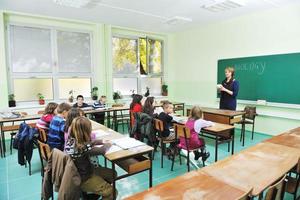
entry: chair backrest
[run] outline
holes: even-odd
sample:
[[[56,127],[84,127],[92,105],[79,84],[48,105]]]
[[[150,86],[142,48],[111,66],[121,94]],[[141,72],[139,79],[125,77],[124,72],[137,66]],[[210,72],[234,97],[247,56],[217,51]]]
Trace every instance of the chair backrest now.
[[[286,175],[284,175],[280,180],[273,185],[268,188],[267,191],[265,198],[265,200],[283,200],[284,195],[285,191],[285,187],[286,179],[285,181]]]
[[[38,140],[38,146],[41,154],[41,158],[46,161],[48,161],[50,157],[51,153],[51,150],[49,145],[42,142]]]
[[[256,107],[252,106],[246,106],[244,109],[245,113],[246,111],[245,116],[246,119],[254,120],[257,114],[256,111]]]
[[[190,130],[189,128],[184,125],[176,124],[174,124],[174,130],[177,137],[177,138],[182,137],[188,139],[191,137]]]
[[[38,128],[39,136],[39,140],[44,143],[48,142],[47,141],[47,134],[45,130],[41,128]]]
[[[158,119],[154,119],[154,127],[157,131],[162,132],[164,130],[164,126],[163,121],[162,121]]]
[[[253,189],[252,187],[248,192],[245,193],[241,196],[236,199],[237,200],[249,200],[252,198],[250,196]]]
[[[296,171],[299,175],[300,173],[300,159],[299,157],[298,162],[296,167]]]

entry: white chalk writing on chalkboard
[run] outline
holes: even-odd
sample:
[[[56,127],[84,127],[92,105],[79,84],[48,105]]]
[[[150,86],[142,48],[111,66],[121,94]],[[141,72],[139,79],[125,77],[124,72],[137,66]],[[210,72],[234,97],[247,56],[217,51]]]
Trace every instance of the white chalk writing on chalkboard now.
[[[262,75],[264,72],[266,68],[266,62],[250,62],[248,63],[244,63],[234,64],[235,70],[238,71],[248,71],[255,72],[259,75]]]

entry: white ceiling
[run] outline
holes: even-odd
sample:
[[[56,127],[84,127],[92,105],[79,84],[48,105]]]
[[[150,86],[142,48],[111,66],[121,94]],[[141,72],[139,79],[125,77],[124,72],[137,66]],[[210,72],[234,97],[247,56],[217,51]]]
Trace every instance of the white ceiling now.
[[[209,23],[227,19],[251,13],[289,5],[293,3],[300,3],[300,0],[245,0],[246,4],[245,6],[226,11],[215,13],[206,10],[202,8],[203,4],[208,2],[212,2],[215,0],[103,0],[95,5],[83,8],[75,8],[58,5],[52,2],[54,0],[0,0],[0,9],[34,14],[43,15],[88,21],[104,23],[148,31],[157,32],[170,32],[179,31]],[[163,23],[166,20],[175,16],[179,16],[193,19],[192,21],[185,24],[171,25]]]

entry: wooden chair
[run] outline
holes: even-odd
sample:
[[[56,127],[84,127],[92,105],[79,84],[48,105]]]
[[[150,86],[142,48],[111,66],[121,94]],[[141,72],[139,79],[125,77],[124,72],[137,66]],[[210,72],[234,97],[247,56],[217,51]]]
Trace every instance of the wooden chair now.
[[[176,124],[174,124],[175,138],[178,138],[183,137],[185,141],[185,144],[186,148],[182,148],[178,147],[179,149],[180,166],[182,164],[181,161],[181,155],[180,153],[182,149],[185,149],[187,152],[187,161],[188,173],[190,170],[190,158],[189,154],[192,152],[196,151],[201,150],[202,147],[203,149],[203,146],[198,148],[192,149],[190,149],[188,141],[189,140],[191,136],[190,129],[184,125]],[[172,157],[172,162],[171,171],[173,171],[173,168],[175,160],[175,156]],[[203,160],[203,166],[205,166],[205,162]]]
[[[268,188],[265,196],[264,200],[283,200],[284,198],[285,189],[286,181],[286,175],[284,175],[280,180],[273,185]]]
[[[241,196],[234,200],[250,200],[251,199],[250,195],[251,197],[251,193],[253,189],[252,187],[248,192],[245,193]]]
[[[162,121],[158,119],[154,119],[154,127],[155,129],[158,133],[158,137],[160,142],[161,152],[161,168],[163,168],[163,156],[165,152],[165,145],[168,144],[175,142],[176,142],[176,139],[172,140],[168,140],[163,137],[162,138],[162,133],[164,130],[164,126],[163,121]]]
[[[44,165],[44,161],[47,162],[48,162],[49,159],[51,154],[51,150],[49,145],[38,140],[38,148],[40,157],[41,165],[41,176],[44,177],[45,166]]]
[[[241,132],[240,141],[243,141],[242,146],[244,146],[245,134],[245,128],[246,124],[248,124],[252,125],[252,134],[251,138],[253,141],[254,133],[255,123],[255,119],[257,115],[256,111],[256,107],[248,106],[247,105],[244,109],[245,113],[243,116],[242,120],[236,124],[240,124],[242,125]]]
[[[39,140],[44,143],[48,142],[47,141],[47,134],[45,130],[41,128],[38,128],[39,134]]]
[[[300,157],[297,164],[288,175],[287,178],[287,183],[286,192],[287,192],[294,195],[294,200],[298,199],[297,198],[297,193],[299,185],[300,179]]]

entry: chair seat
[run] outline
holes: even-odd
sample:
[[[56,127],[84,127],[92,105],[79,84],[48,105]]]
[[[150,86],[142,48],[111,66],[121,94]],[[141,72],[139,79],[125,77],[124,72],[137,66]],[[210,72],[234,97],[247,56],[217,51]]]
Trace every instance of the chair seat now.
[[[243,119],[239,122],[236,123],[239,124],[254,124],[254,122],[250,120],[244,119]]]
[[[297,185],[297,179],[293,177],[287,177],[288,181],[287,183],[286,192],[290,193],[294,193],[295,190]]]
[[[163,139],[163,143],[169,143],[176,142],[176,140],[175,139],[171,140],[169,140],[162,138]],[[161,140],[161,138],[159,137],[156,139]]]

